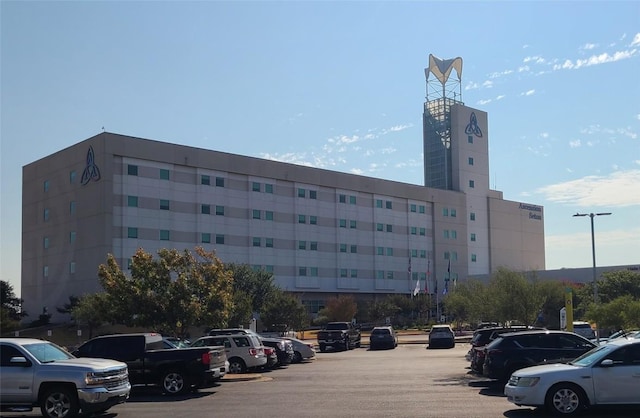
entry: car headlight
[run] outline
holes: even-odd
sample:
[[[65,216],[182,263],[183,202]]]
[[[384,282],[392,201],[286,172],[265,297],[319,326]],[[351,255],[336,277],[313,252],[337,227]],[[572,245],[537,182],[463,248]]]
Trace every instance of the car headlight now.
[[[524,387],[532,387],[536,385],[539,382],[540,378],[538,377],[516,377],[515,386]]]
[[[104,380],[104,378],[100,375],[93,372],[88,372],[86,375],[85,380],[86,384],[90,386],[93,385],[99,385],[103,384]]]

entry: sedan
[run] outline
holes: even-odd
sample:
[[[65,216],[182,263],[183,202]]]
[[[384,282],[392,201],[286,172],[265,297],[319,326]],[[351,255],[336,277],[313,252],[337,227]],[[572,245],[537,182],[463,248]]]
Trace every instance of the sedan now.
[[[389,348],[393,349],[397,347],[398,343],[398,337],[396,331],[390,326],[384,326],[382,327],[374,327],[370,335],[370,349],[373,350],[379,348]]]
[[[286,339],[292,343],[294,352],[293,363],[299,363],[305,360],[312,359],[316,356],[316,352],[313,344],[305,342],[296,338],[287,337]]]
[[[595,348],[567,364],[553,364],[530,367],[514,371],[504,389],[508,401],[520,406],[544,407],[553,414],[567,416],[576,415],[589,406],[614,405],[640,405],[640,392],[637,387],[640,380],[640,339],[633,339],[620,338]]]

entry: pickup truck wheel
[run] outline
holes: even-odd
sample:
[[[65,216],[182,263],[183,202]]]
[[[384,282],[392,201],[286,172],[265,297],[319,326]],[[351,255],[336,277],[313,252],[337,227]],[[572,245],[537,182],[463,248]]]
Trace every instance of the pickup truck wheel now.
[[[181,394],[186,392],[191,388],[187,380],[183,373],[179,371],[172,370],[167,372],[163,373],[163,377],[161,382],[162,392],[171,395]]]
[[[75,392],[69,388],[62,386],[55,387],[51,387],[44,392],[41,398],[40,407],[43,417],[50,418],[73,418],[78,416],[79,410],[79,403]]]
[[[229,373],[236,374],[241,373],[245,373],[246,371],[246,366],[243,360],[239,358],[233,358],[229,360]]]

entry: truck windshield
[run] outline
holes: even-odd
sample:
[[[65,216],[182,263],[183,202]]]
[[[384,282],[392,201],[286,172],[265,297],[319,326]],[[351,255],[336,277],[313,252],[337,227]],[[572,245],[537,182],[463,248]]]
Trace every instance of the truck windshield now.
[[[349,325],[345,323],[330,323],[326,325],[326,329],[329,330],[345,330],[349,328]]]
[[[53,362],[57,360],[62,360],[71,359],[75,357],[63,349],[55,344],[49,343],[35,343],[31,344],[24,345],[24,348],[30,353],[39,361],[43,363]]]

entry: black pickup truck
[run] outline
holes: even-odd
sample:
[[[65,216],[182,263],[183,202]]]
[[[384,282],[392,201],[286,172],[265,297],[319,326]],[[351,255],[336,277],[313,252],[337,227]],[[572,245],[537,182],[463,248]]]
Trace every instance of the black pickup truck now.
[[[331,346],[334,348],[341,348],[345,350],[361,346],[361,334],[358,327],[349,322],[329,322],[323,330],[318,331],[317,336],[317,341],[321,352],[325,351],[327,346]]]
[[[215,380],[212,358],[216,347],[180,348],[171,347],[158,333],[135,333],[133,334],[118,334],[96,337],[84,343],[72,353],[77,357],[103,358],[118,360],[127,364],[131,385],[160,386],[163,392],[169,394],[180,394],[188,391],[195,387],[203,386]],[[225,347],[220,347],[223,352]]]

